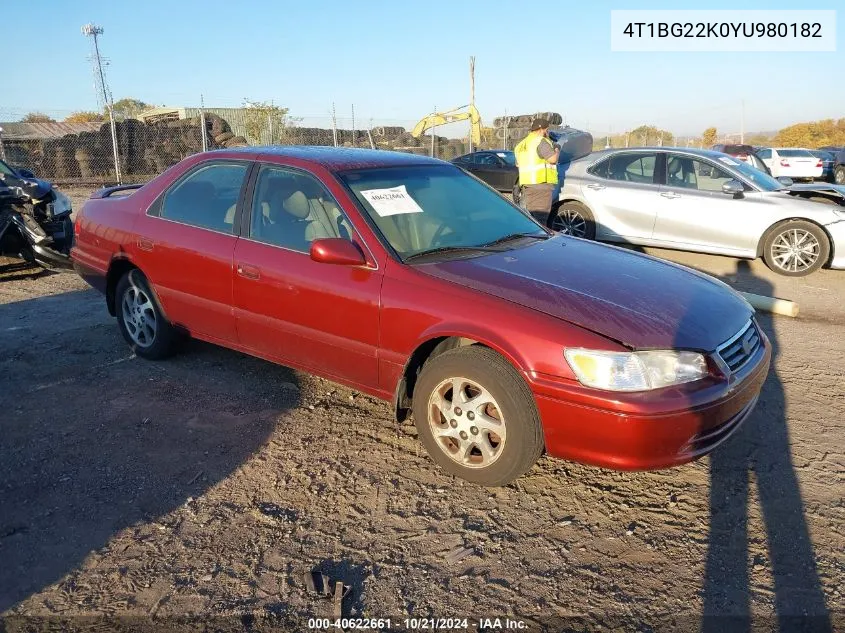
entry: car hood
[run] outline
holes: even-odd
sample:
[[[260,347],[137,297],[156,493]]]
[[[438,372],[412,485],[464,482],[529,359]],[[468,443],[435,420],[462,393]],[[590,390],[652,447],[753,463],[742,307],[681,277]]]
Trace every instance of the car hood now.
[[[590,330],[635,349],[680,348],[711,351],[739,331],[753,314],[753,308],[737,293],[724,284],[710,277],[679,266],[625,249],[564,236],[555,237],[522,248],[465,259],[441,262],[419,266],[419,271],[531,308]]]

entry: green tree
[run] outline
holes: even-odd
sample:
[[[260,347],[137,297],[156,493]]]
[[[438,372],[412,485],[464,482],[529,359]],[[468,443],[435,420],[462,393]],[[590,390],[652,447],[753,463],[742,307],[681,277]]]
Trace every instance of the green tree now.
[[[245,110],[244,127],[246,131],[248,141],[254,144],[271,144],[278,143],[283,137],[286,129],[293,126],[299,120],[291,118],[288,114],[289,109],[266,102],[253,101],[245,100],[244,106]]]
[[[137,99],[131,98],[123,98],[113,103],[113,108],[115,115],[115,120],[119,121],[133,118],[137,118],[140,113],[152,107],[151,105]],[[108,109],[106,109],[105,118],[108,119]]]
[[[90,111],[79,111],[71,114],[65,118],[63,122],[70,123],[104,122],[105,116],[101,113]]]
[[[717,127],[710,127],[705,129],[702,135],[702,144],[705,148],[709,148],[716,143],[717,137]]]
[[[37,112],[30,112],[24,116],[21,120],[22,122],[33,123],[56,122],[55,119],[43,113]]]

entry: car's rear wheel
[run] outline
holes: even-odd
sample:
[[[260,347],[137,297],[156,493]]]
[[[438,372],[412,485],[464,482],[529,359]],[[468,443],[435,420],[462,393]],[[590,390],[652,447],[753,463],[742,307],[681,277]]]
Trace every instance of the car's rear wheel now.
[[[764,243],[763,252],[764,262],[774,271],[782,275],[796,277],[808,275],[820,268],[826,263],[830,253],[830,245],[828,237],[822,229],[813,223],[802,220],[793,220],[778,225],[768,233]]]
[[[529,470],[542,454],[543,438],[541,423],[532,393],[523,379],[509,363],[493,350],[478,345],[453,349],[436,356],[425,364],[414,390],[413,402],[414,420],[422,442],[433,461],[450,474],[483,486],[502,486],[514,480]]]
[[[143,273],[137,269],[131,269],[118,282],[115,295],[117,321],[122,334],[136,355],[147,359],[156,360],[165,358],[174,352],[178,338],[178,332],[166,319]]]
[[[841,165],[837,166],[834,172],[834,180],[836,184],[845,184],[845,166]]]
[[[549,218],[549,228],[564,234],[587,239],[595,239],[595,222],[591,211],[584,205],[576,201],[564,201],[553,206]]]

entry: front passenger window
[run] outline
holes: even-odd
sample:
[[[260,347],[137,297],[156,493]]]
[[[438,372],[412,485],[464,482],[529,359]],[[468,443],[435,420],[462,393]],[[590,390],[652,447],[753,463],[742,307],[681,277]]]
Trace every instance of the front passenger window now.
[[[352,226],[331,194],[315,177],[298,171],[265,165],[261,168],[256,184],[252,207],[250,237],[254,240],[305,253],[309,253],[311,244],[314,240],[326,238],[341,238],[352,239]]]

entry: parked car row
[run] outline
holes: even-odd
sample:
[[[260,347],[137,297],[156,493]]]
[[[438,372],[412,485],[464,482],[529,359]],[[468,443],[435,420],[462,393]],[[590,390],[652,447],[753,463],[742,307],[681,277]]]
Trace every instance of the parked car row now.
[[[826,146],[818,149],[761,147],[744,144],[715,144],[711,149],[733,156],[758,168],[775,177],[788,177],[794,180],[821,180],[838,184],[845,184],[845,147],[837,146]]]
[[[151,360],[169,357],[186,337],[196,338],[318,375],[391,402],[398,422],[411,416],[430,457],[447,472],[481,485],[502,486],[526,472],[542,454],[620,470],[660,469],[696,460],[730,439],[755,407],[771,361],[772,348],[748,301],[714,278],[668,261],[551,231],[482,181],[452,164],[419,155],[349,148],[248,147],[195,154],[145,184],[96,191],[79,209],[72,258],[76,272],[104,294],[104,304],[137,356]],[[706,155],[707,176],[697,155],[644,152],[600,153],[578,164],[576,178],[566,180],[566,191],[577,194],[597,234],[608,235],[604,222],[610,221],[617,234],[650,233],[655,216],[637,218],[633,205],[646,209],[661,205],[661,232],[676,234],[690,216],[711,216],[710,203],[696,204],[697,191],[747,205],[756,194],[720,171],[726,155]],[[777,258],[815,245],[824,257],[822,234],[806,222],[776,233],[772,248]],[[718,211],[704,232],[714,238],[736,232],[737,212]],[[761,177],[764,190],[771,179],[756,170],[741,174],[743,184]],[[801,204],[777,193],[778,203],[760,198],[759,205]]]
[[[798,186],[785,177],[779,180],[752,165],[752,152],[746,152],[745,159],[710,150],[658,147],[602,150],[571,163],[558,200],[548,216],[547,227],[582,238],[750,258],[762,257],[771,269],[782,275],[801,276],[809,274],[824,266],[841,269],[845,267],[845,186],[817,183]]]

